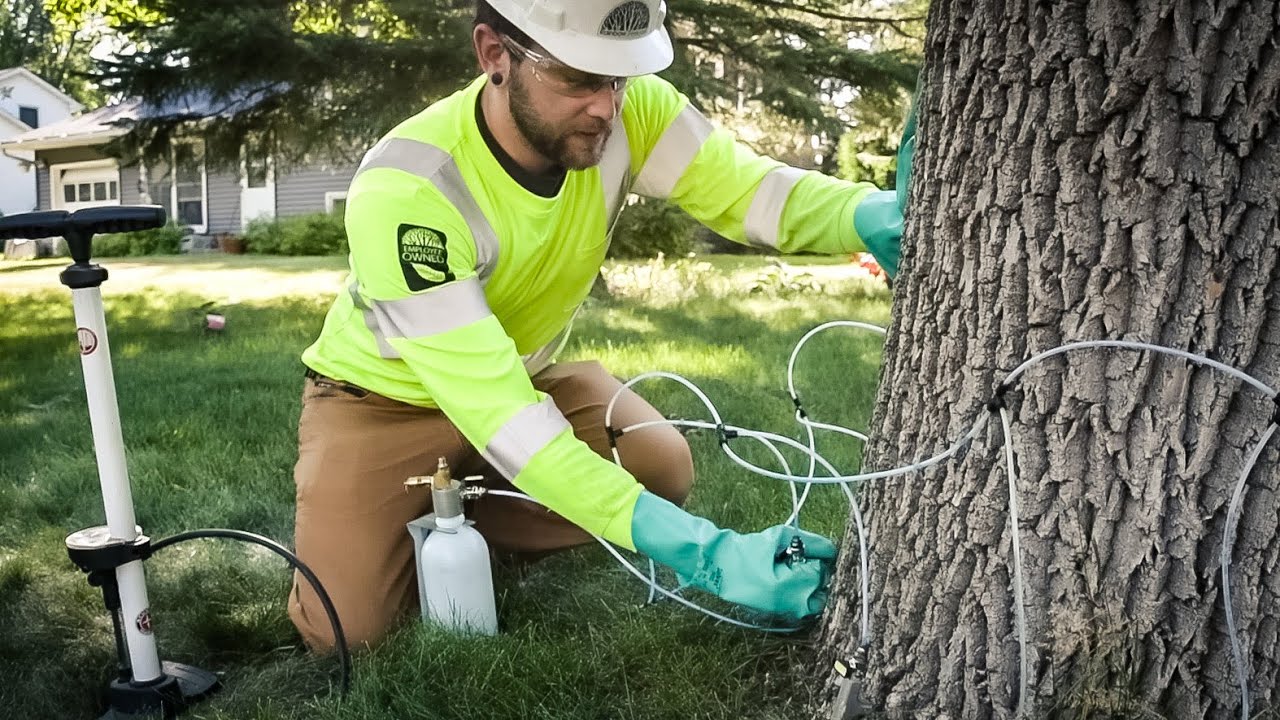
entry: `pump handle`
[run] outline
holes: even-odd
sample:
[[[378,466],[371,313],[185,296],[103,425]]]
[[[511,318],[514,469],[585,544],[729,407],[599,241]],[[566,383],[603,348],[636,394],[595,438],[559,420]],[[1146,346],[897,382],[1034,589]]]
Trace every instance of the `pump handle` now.
[[[57,236],[65,236],[71,230],[86,234],[134,232],[163,226],[167,220],[164,208],[159,206],[109,206],[82,209],[73,213],[65,211],[47,211],[27,213],[0,218],[0,240],[15,239],[36,239]]]
[[[0,218],[0,240],[23,238],[32,239],[60,236],[65,237],[72,257],[77,264],[86,265],[90,258],[91,250],[90,246],[93,236],[100,233],[126,233],[160,227],[166,223],[166,212],[162,206],[112,206],[87,208],[71,213],[64,211],[48,211],[22,214]]]

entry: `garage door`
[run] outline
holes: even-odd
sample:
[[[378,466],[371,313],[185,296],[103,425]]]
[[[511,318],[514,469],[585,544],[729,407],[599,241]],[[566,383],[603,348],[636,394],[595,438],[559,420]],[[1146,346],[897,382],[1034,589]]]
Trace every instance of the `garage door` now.
[[[61,209],[72,211],[90,207],[120,205],[120,174],[117,166],[65,169],[60,172],[61,179],[60,190],[55,190],[61,201]]]

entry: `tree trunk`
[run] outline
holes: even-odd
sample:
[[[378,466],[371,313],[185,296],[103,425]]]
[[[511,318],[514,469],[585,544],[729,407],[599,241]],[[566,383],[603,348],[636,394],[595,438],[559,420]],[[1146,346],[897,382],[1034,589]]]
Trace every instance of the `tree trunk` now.
[[[1280,299],[1276,296],[1280,178],[1280,0],[1181,0],[1009,3],[992,0],[934,0],[930,11],[910,216],[866,469],[887,469],[939,452],[965,433],[1008,373],[1034,354],[1078,340],[1126,339],[1188,350],[1245,370],[1271,385],[1280,383]],[[1029,717],[1232,717],[1241,705],[1224,616],[1219,557],[1229,501],[1239,472],[1277,409],[1263,394],[1221,373],[1169,357],[1125,350],[1081,350],[1037,364],[1007,394],[1019,471],[1020,528],[1029,670]],[[866,484],[863,500],[869,523],[872,633],[863,695],[868,705],[893,717],[1009,718],[1018,704],[1019,649],[1015,619],[1009,497],[999,416],[994,416],[964,455],[927,472]],[[1267,448],[1250,477],[1231,562],[1233,600],[1254,712],[1273,707],[1280,661],[1277,441]],[[858,637],[857,545],[850,536],[820,638],[823,666],[854,653]]]

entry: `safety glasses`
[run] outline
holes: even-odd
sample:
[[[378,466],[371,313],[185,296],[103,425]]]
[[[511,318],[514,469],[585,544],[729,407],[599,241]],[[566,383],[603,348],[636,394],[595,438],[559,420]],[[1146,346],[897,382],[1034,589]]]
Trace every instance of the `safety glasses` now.
[[[529,61],[535,78],[558,94],[575,98],[585,98],[596,94],[606,87],[614,94],[621,94],[625,89],[628,81],[626,77],[603,76],[577,70],[547,55],[542,54],[525,47],[506,35],[500,35],[500,40],[510,53],[523,59]]]

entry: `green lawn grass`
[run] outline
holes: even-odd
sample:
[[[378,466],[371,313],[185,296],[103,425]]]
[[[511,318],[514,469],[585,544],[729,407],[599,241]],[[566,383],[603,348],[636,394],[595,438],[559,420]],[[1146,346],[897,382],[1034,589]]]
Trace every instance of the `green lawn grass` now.
[[[227,687],[188,716],[205,718],[792,718],[826,674],[813,665],[807,635],[772,636],[722,625],[668,602],[644,607],[646,590],[597,547],[568,552],[538,564],[522,575],[500,573],[496,578],[502,634],[492,639],[457,638],[415,622],[374,650],[356,657],[354,689],[345,700],[337,698],[335,660],[305,654],[283,608],[290,573],[276,556],[223,541],[201,541],[164,550],[147,563],[148,584],[162,657],[217,670]],[[112,276],[104,287],[117,389],[138,521],[153,539],[204,526],[260,532],[291,546],[296,422],[302,378],[298,354],[314,337],[345,271],[342,259],[210,256],[104,261]],[[0,649],[0,714],[17,718],[93,718],[114,662],[110,627],[98,593],[68,561],[62,542],[68,532],[104,522],[68,293],[56,280],[64,260],[0,263]],[[887,322],[888,297],[883,287],[848,276],[846,262],[791,259],[781,268],[759,257],[612,264],[616,300],[588,304],[563,359],[595,358],[625,378],[658,368],[686,375],[708,393],[728,422],[802,437],[785,392],[785,365],[793,344],[812,326],[832,318]],[[798,386],[814,419],[865,428],[879,367],[879,339],[838,329],[809,343],[798,367]],[[689,508],[724,525],[748,532],[781,522],[790,512],[789,489],[782,483],[748,475],[722,457],[710,437],[691,436],[700,475]],[[841,536],[848,508],[837,489],[819,488],[803,517],[807,529]],[[663,413],[700,419],[708,417],[690,393],[673,383],[653,381],[638,388]],[[857,468],[857,447],[826,438],[819,446],[844,471]],[[228,317],[225,333],[206,333],[201,320],[211,306]],[[762,449],[744,443],[740,452],[762,464],[772,462]],[[729,609],[700,594],[697,599],[721,611]]]

